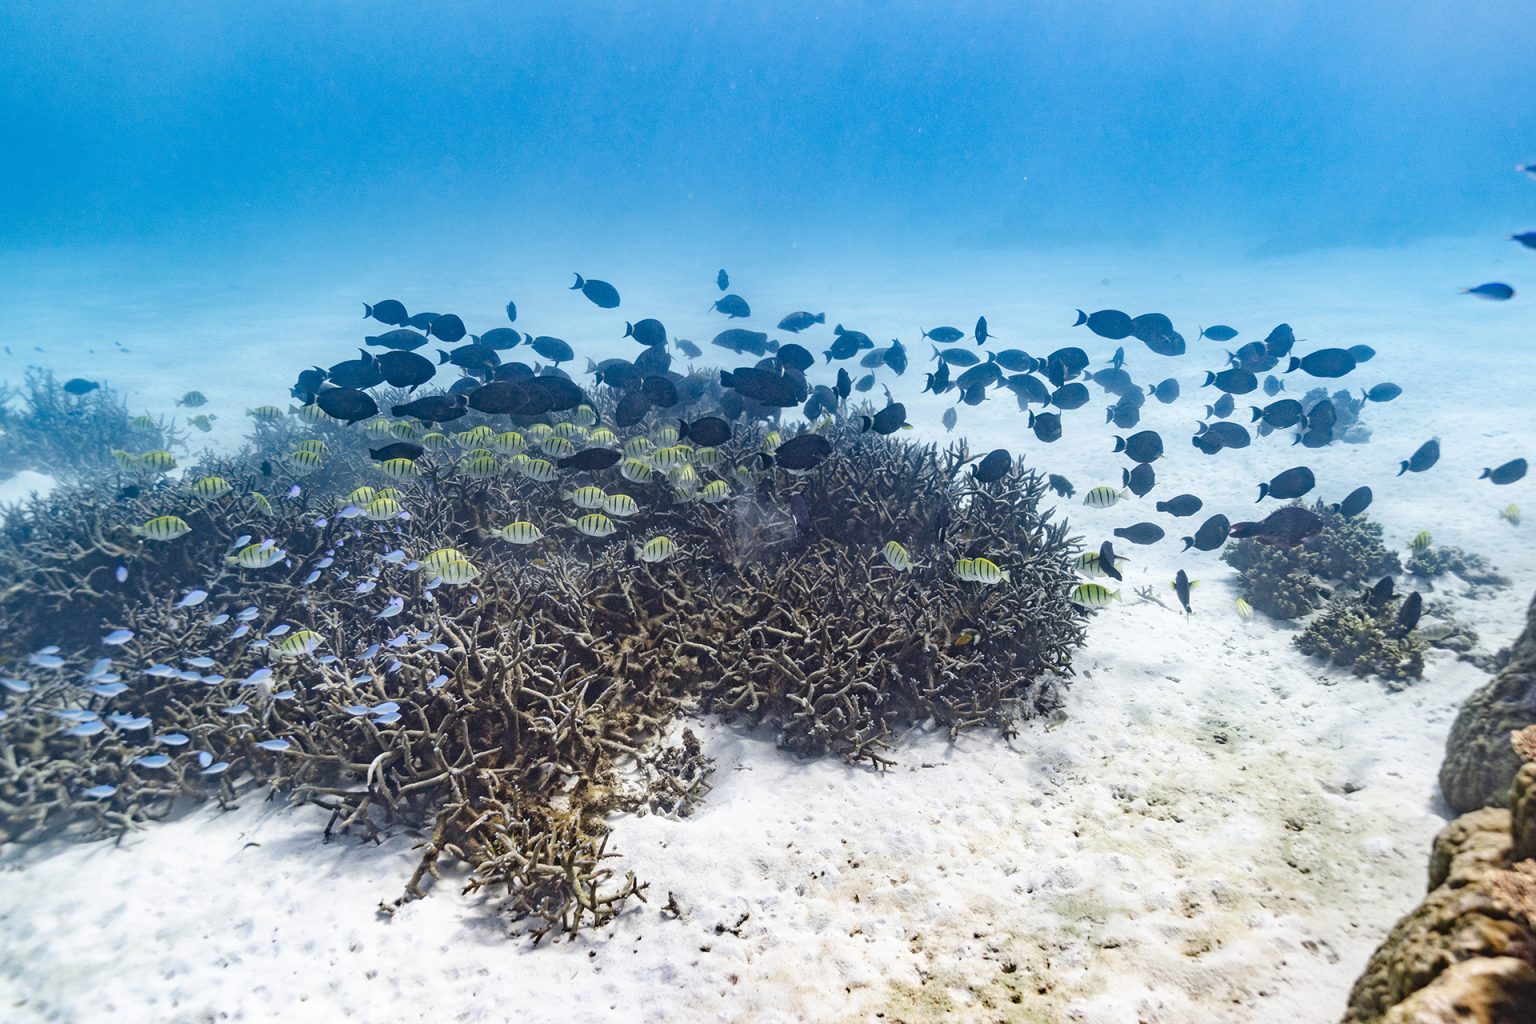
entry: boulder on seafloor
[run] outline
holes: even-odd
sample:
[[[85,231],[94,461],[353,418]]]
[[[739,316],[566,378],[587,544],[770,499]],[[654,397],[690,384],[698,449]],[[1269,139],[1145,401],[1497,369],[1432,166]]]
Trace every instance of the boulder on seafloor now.
[[[1435,1024],[1470,1021],[1479,1024],[1528,1024],[1536,1019],[1536,842],[1536,763],[1525,763],[1516,777],[1509,809],[1481,808],[1452,821],[1436,836],[1430,863],[1430,892],[1417,908],[1401,919],[1375,953],[1352,990],[1343,1024]],[[1527,731],[1524,754],[1536,752],[1536,735]]]
[[[1509,798],[1509,785],[1521,763],[1508,742],[1510,733],[1536,723],[1536,598],[1527,612],[1527,625],[1512,647],[1506,665],[1492,681],[1473,693],[1463,704],[1449,733],[1445,758],[1438,778],[1448,804],[1459,813],[1485,806],[1502,806]]]

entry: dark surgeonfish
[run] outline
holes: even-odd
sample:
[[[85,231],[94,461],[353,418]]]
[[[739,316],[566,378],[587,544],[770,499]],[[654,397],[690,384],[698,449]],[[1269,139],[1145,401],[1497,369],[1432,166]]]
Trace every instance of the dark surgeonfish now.
[[[481,335],[472,337],[472,342],[500,351],[504,351],[517,347],[525,338],[515,329],[507,327],[498,327],[487,331]]]
[[[1219,343],[1223,343],[1236,337],[1239,332],[1235,329],[1226,325],[1214,325],[1208,328],[1202,328],[1198,337],[1206,338]]]
[[[1091,397],[1086,385],[1079,382],[1063,384],[1053,392],[1051,398],[1051,404],[1065,411],[1071,411],[1086,405]],[[996,362],[987,365],[997,366]]]
[[[1352,491],[1338,504],[1333,509],[1347,519],[1359,514],[1369,507],[1373,499],[1373,494],[1369,486],[1361,486]]]
[[[341,388],[363,390],[374,387],[383,382],[384,374],[376,359],[370,354],[364,351],[360,359],[343,361],[334,365],[327,371],[326,376],[330,383]]]
[[[1191,548],[1202,551],[1209,551],[1218,549],[1227,541],[1232,526],[1226,516],[1218,514],[1207,519],[1197,530],[1194,535],[1183,538],[1185,552]]]
[[[1203,506],[1203,502],[1199,497],[1192,494],[1184,493],[1166,501],[1160,501],[1156,503],[1156,510],[1178,517],[1186,517],[1197,513]]]
[[[1207,371],[1204,386],[1214,386],[1227,394],[1236,395],[1248,394],[1258,388],[1258,382],[1254,373],[1240,367],[1233,367],[1218,373]]]
[[[1438,439],[1431,439],[1420,446],[1409,459],[1401,462],[1398,477],[1410,471],[1416,473],[1427,471],[1437,463],[1440,456],[1440,449]]]
[[[725,268],[721,268],[718,272],[716,279],[716,283],[719,290],[723,292],[728,290],[730,282],[729,276]]]
[[[961,348],[953,348],[941,350],[934,346],[933,350],[935,359],[946,365],[962,367],[971,367],[980,363],[981,359],[973,351]]]
[[[788,331],[792,333],[798,333],[814,325],[825,323],[825,312],[813,314],[805,311],[796,311],[785,316],[777,325],[778,329]]]
[[[1357,364],[1363,364],[1371,360],[1376,355],[1376,351],[1371,346],[1363,344],[1358,344],[1347,347],[1346,351],[1355,359]]]
[[[1120,537],[1138,545],[1149,545],[1161,541],[1165,535],[1165,531],[1155,523],[1147,522],[1140,522],[1127,527],[1118,528],[1113,531],[1115,536]]]
[[[1262,408],[1252,407],[1252,422],[1261,422],[1274,429],[1285,429],[1300,423],[1304,415],[1304,409],[1301,402],[1293,399],[1283,399]]]
[[[427,336],[416,331],[405,328],[399,328],[377,336],[365,336],[364,341],[365,345],[403,351],[410,351],[424,346],[429,340]]]
[[[1123,580],[1123,576],[1119,569],[1118,563],[1120,560],[1114,551],[1112,541],[1102,541],[1099,551],[1099,566],[1109,577],[1118,581]]]
[[[1189,616],[1192,612],[1190,601],[1191,591],[1193,584],[1189,579],[1185,570],[1181,568],[1177,572],[1172,586],[1185,614]]]
[[[449,344],[457,343],[466,336],[467,330],[461,318],[454,314],[444,314],[434,318],[428,330],[432,337]]]
[[[1490,282],[1462,290],[1464,294],[1468,294],[1493,301],[1506,301],[1514,297],[1515,292],[1513,288],[1507,284],[1498,282]]]
[[[394,326],[403,324],[409,319],[409,315],[403,303],[392,299],[386,299],[372,305],[364,303],[365,319],[371,318],[387,325]]]
[[[801,345],[793,343],[782,344],[775,356],[779,365],[798,371],[803,374],[814,366],[814,357],[812,353]]]
[[[962,330],[952,326],[940,326],[931,329],[921,331],[922,338],[938,344],[950,344],[960,340],[966,336]]]
[[[989,333],[989,326],[985,316],[979,316],[974,329],[973,336],[978,346],[984,345],[989,338],[994,336]]]
[[[1078,317],[1073,326],[1086,326],[1096,335],[1112,340],[1121,340],[1132,335],[1134,328],[1131,316],[1119,310],[1100,310],[1090,314],[1079,308],[1076,312]]]
[[[606,309],[617,308],[620,304],[620,297],[615,287],[611,284],[605,281],[593,279],[584,279],[581,274],[575,273],[575,281],[569,290],[579,290],[596,306]]]
[[[509,323],[515,323],[517,319],[517,308],[514,301],[510,300],[506,304],[505,310]]]
[[[1144,497],[1155,487],[1156,481],[1155,471],[1150,463],[1139,463],[1131,470],[1122,470],[1122,485],[1129,490],[1137,497]]]
[[[1320,533],[1323,526],[1323,520],[1318,514],[1310,509],[1298,505],[1284,507],[1272,513],[1261,522],[1240,522],[1231,525],[1230,536],[1237,538],[1252,538],[1260,543],[1287,547],[1294,546]]]
[[[728,421],[718,416],[708,416],[690,423],[680,420],[678,425],[679,441],[691,440],[702,446],[716,447],[729,441],[732,435],[732,427]]]
[[[1166,315],[1155,313],[1147,313],[1132,319],[1132,334],[1156,354],[1168,357],[1182,356],[1186,350],[1185,338],[1174,329],[1171,321]]]
[[[751,354],[762,357],[769,353],[767,333],[738,328],[722,331],[712,339],[712,344],[740,354]]]
[[[62,390],[66,393],[78,397],[87,394],[100,388],[100,383],[82,378],[73,378],[62,384]]]
[[[1284,391],[1285,387],[1284,382],[1272,374],[1266,377],[1263,384],[1263,390],[1267,396],[1273,397]]]
[[[1356,368],[1357,360],[1345,349],[1329,348],[1315,351],[1299,358],[1292,355],[1286,374],[1300,369],[1310,376],[1324,378],[1336,378],[1345,376]]]
[[[412,390],[431,380],[436,372],[436,366],[428,359],[414,352],[393,350],[387,351],[376,357],[376,361],[383,373],[385,382],[394,387],[408,388]]]
[[[396,459],[405,459],[413,461],[420,457],[426,450],[422,445],[404,441],[400,441],[378,448],[369,448],[369,454],[373,461],[384,462]]]
[[[1060,415],[1055,413],[1041,413],[1037,415],[1031,411],[1028,415],[1027,425],[1042,443],[1051,443],[1059,439],[1062,435],[1062,425]]]
[[[701,358],[704,352],[693,342],[687,339],[678,338],[673,340],[673,343],[689,360]]]
[[[1048,484],[1060,497],[1070,499],[1075,495],[1075,489],[1071,481],[1061,475],[1052,473],[1048,475]]]
[[[1001,480],[1011,471],[1013,463],[1012,455],[1007,449],[999,448],[988,453],[972,470],[973,480],[978,483],[989,483]]]
[[[315,403],[328,415],[349,424],[378,415],[378,407],[373,398],[364,391],[352,388],[337,387],[320,390]]]
[[[315,367],[299,373],[296,383],[290,390],[291,396],[307,405],[313,404],[315,397],[323,386],[327,376],[326,371]]]
[[[1527,461],[1523,458],[1517,458],[1494,468],[1485,468],[1478,479],[1487,479],[1495,485],[1506,485],[1519,481],[1527,474]]]
[[[828,439],[818,434],[808,432],[781,443],[771,456],[773,463],[787,470],[802,472],[810,470],[823,461],[831,454],[832,444]]]
[[[1277,475],[1268,482],[1260,484],[1258,501],[1262,501],[1265,497],[1269,497],[1286,500],[1298,498],[1310,492],[1316,485],[1314,473],[1308,466],[1298,466],[1287,470]]]
[[[588,472],[597,472],[608,468],[618,463],[622,457],[622,451],[610,448],[590,448],[579,452],[571,456],[559,459],[558,464],[561,469]]]
[[[1288,356],[1296,341],[1293,329],[1286,322],[1276,326],[1266,337],[1264,344],[1269,355],[1278,359]]]
[[[487,346],[472,343],[449,350],[438,352],[438,365],[450,364],[461,368],[471,373],[488,377],[501,363],[500,357],[497,351]]]
[[[712,304],[712,309],[725,315],[732,319],[749,317],[751,313],[750,306],[741,296],[734,294],[728,294]]]
[[[1382,403],[1391,401],[1402,394],[1402,388],[1394,383],[1387,382],[1378,384],[1369,389],[1362,392],[1362,400]]]
[[[1251,435],[1242,425],[1228,421],[1218,421],[1210,424],[1203,423],[1199,424],[1196,435],[1192,440],[1194,445],[1205,454],[1212,455],[1225,448],[1240,449],[1248,447],[1251,442]]]
[[[462,395],[434,395],[416,399],[411,402],[397,405],[391,407],[391,415],[395,417],[409,417],[431,423],[441,423],[453,421],[465,415],[468,410],[467,399]]]
[[[570,345],[561,339],[548,336],[538,336],[532,340],[531,345],[535,352],[557,364],[575,359],[574,352]]]
[[[1398,612],[1393,631],[1396,636],[1401,637],[1406,635],[1418,626],[1423,610],[1423,598],[1421,593],[1413,590],[1404,601]]]
[[[904,404],[897,402],[892,402],[872,417],[866,416],[862,418],[863,423],[862,431],[866,432],[872,430],[881,435],[891,435],[906,425],[906,412]]]
[[[667,342],[667,334],[664,325],[658,320],[654,318],[646,318],[634,323],[626,322],[624,336],[632,338],[641,345],[648,346],[665,346]]]
[[[1173,404],[1180,396],[1180,385],[1176,378],[1169,377],[1155,385],[1148,385],[1147,395],[1154,397],[1162,404]]]
[[[1157,432],[1152,430],[1144,430],[1126,438],[1115,436],[1114,453],[1124,453],[1133,461],[1139,463],[1150,463],[1161,457],[1164,452],[1163,440]]]

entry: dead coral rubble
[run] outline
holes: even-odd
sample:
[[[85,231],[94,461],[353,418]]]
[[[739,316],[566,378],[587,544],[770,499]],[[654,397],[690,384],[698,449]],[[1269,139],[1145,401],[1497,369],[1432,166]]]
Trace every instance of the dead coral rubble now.
[[[235,459],[208,460],[187,474],[225,476],[234,493],[206,501],[165,480],[126,494],[94,481],[64,487],[13,512],[0,529],[1,664],[17,685],[0,692],[0,842],[61,830],[107,835],[164,814],[183,796],[233,801],[251,782],[332,812],[327,830],[378,839],[395,826],[419,827],[427,839],[402,900],[421,895],[446,858],[468,863],[471,888],[498,893],[535,938],[607,922],[645,887],[614,864],[606,815],[621,809],[686,814],[706,793],[709,765],[695,741],[660,746],[681,714],[704,711],[746,723],[771,723],[785,749],[881,767],[899,731],[930,719],[953,734],[978,725],[1009,731],[1022,719],[1056,709],[1083,631],[1083,613],[1069,603],[1075,543],[1040,505],[1045,480],[1029,470],[981,487],[970,482],[962,446],[944,450],[828,426],[834,455],[802,477],[770,470],[722,504],[676,503],[664,483],[599,482],[632,495],[644,511],[603,542],[563,527],[562,487],[514,475],[470,479],[449,451],[424,454],[419,479],[402,486],[410,518],[377,523],[336,515],[337,498],[363,482],[383,487],[359,430],[284,422],[259,425],[251,448]],[[442,546],[458,548],[482,573],[467,586],[438,586],[380,557],[396,547],[419,557]],[[74,682],[102,652],[102,633],[130,628],[134,639],[110,652],[129,689],[105,698]],[[77,737],[52,712],[69,707],[153,719],[152,729],[116,727]],[[325,463],[289,501],[286,451],[303,436],[326,441]],[[278,659],[254,639],[279,624],[319,634],[318,656]],[[288,558],[265,570],[240,569],[225,562],[239,535],[272,539]],[[954,559],[982,554],[1011,571],[1011,582],[984,588],[953,578]],[[130,528],[160,514],[182,516],[193,532],[167,544],[140,540]],[[518,518],[539,522],[548,538],[535,548],[510,545],[490,532]],[[638,562],[633,544],[664,532],[680,550],[665,562]],[[899,574],[877,556],[892,538],[908,546],[917,567]],[[763,446],[765,428],[741,426],[727,454],[734,459]],[[144,673],[157,664],[181,669],[192,655],[213,659],[199,679]],[[62,670],[28,664],[29,653],[48,643],[64,648]],[[249,607],[259,610],[249,637],[213,619]],[[202,605],[181,608],[180,595],[196,587],[211,595]],[[390,620],[375,614],[394,597],[410,611]],[[151,734],[191,737],[182,749],[156,745]],[[257,746],[271,736],[291,742],[285,751]],[[93,800],[81,792],[100,784],[116,790]],[[360,598],[355,584],[368,578],[378,587]]]

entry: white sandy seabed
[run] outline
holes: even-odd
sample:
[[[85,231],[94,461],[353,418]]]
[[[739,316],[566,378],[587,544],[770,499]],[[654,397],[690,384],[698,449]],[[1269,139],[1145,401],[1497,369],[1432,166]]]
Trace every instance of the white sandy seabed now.
[[[1445,820],[1434,780],[1454,709],[1487,676],[1444,652],[1432,653],[1423,680],[1399,693],[1298,655],[1292,625],[1237,619],[1232,573],[1212,555],[1179,555],[1177,538],[1217,509],[1241,519],[1263,479],[1300,462],[1314,466],[1326,499],[1368,482],[1391,544],[1421,530],[1489,557],[1515,584],[1494,600],[1469,601],[1454,582],[1436,590],[1494,651],[1518,632],[1536,564],[1523,530],[1499,522],[1495,509],[1529,496],[1530,481],[1503,489],[1475,480],[1482,467],[1536,452],[1528,411],[1527,314],[1454,296],[1451,286],[1516,274],[1508,254],[1479,239],[1390,252],[1347,252],[1181,273],[1176,261],[1149,260],[1101,284],[1102,264],[1084,256],[1013,267],[993,252],[830,274],[810,261],[777,270],[771,297],[750,289],[751,264],[732,271],[755,304],[792,310],[810,293],[872,335],[913,334],[913,318],[965,324],[983,304],[1002,342],[1037,350],[1082,343],[1099,363],[1114,346],[1058,326],[1063,305],[1168,311],[1183,328],[1221,318],[1253,338],[1288,319],[1308,346],[1369,343],[1381,353],[1348,383],[1399,382],[1407,394],[1366,412],[1372,443],[1311,452],[1275,438],[1207,459],[1186,444],[1203,402],[1200,370],[1219,367],[1221,346],[1190,340],[1195,357],[1173,362],[1130,351],[1137,379],[1181,378],[1185,399],[1143,416],[1170,441],[1154,495],[1107,510],[1066,510],[1094,545],[1114,527],[1149,518],[1171,528],[1168,541],[1132,551],[1126,600],[1093,618],[1063,722],[1030,722],[1011,743],[989,734],[912,734],[897,747],[898,767],[881,774],[781,755],[770,736],[696,722],[717,765],[713,791],[693,818],[619,817],[611,846],[649,886],[647,899],[606,930],[537,949],[513,937],[491,903],[460,897],[452,877],[387,920],[375,908],[398,895],[415,862],[409,833],[376,847],[345,839],[322,845],[323,811],[264,803],[258,791],[227,813],[208,806],[112,842],[2,851],[0,879],[0,1019],[46,1021],[967,1020],[1275,1024],[1334,1020],[1369,952],[1422,891],[1428,840]],[[176,350],[136,378],[128,355],[108,378],[157,410],[196,386],[235,424],[243,406],[278,399],[297,367],[344,358],[346,341],[269,347],[258,370],[246,349],[231,347],[229,375]],[[1005,444],[1085,490],[1120,473],[1096,400],[1050,449],[1037,444],[1006,395],[960,417],[974,450]],[[40,286],[20,315],[51,337],[84,330],[110,299],[98,293],[63,315]],[[163,331],[217,331],[217,304],[160,322],[142,294],[122,335],[141,347]],[[495,311],[503,299],[482,273],[477,284],[397,292],[412,305]],[[1130,596],[1135,585],[1165,586],[1179,566],[1200,580],[1192,619]],[[939,401],[916,397],[926,346],[911,345],[915,362],[901,386],[920,437],[938,438]],[[697,268],[636,269],[652,294],[699,294]],[[1396,480],[1397,461],[1436,434],[1446,455],[1430,473]],[[1208,509],[1175,522],[1149,506],[1184,490],[1202,495]],[[347,339],[355,327],[333,312],[352,295],[313,301],[331,336]],[[713,332],[690,302],[655,314]],[[38,482],[11,481],[9,498]]]

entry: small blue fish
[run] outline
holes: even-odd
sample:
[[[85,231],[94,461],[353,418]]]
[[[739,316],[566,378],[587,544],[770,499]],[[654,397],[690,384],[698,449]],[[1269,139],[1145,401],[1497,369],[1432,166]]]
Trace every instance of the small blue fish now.
[[[429,688],[434,690],[439,689],[446,685],[450,678],[445,674],[439,674],[428,684]]]
[[[202,677],[196,670],[181,670],[176,673],[176,678],[182,681],[193,682],[200,682]]]
[[[92,720],[97,717],[95,712],[78,708],[68,708],[64,709],[56,709],[51,712],[53,716],[62,720],[75,722]]]
[[[219,761],[203,769],[200,774],[209,776],[221,774],[230,767],[229,763],[224,761]]]
[[[197,656],[184,659],[185,664],[198,668],[209,668],[214,666],[218,663],[213,658],[206,656]]]
[[[268,667],[262,667],[253,671],[242,681],[242,685],[255,685],[269,680],[273,674],[272,669]]]
[[[139,717],[128,715],[113,714],[111,718],[113,725],[119,730],[132,732],[148,728],[153,724],[149,717]]]
[[[206,674],[201,677],[201,681],[206,685],[213,686],[219,685],[225,681],[226,677],[221,674]]]
[[[127,684],[119,682],[114,683],[105,683],[96,685],[89,688],[91,693],[104,698],[109,698],[117,696],[129,688]]]
[[[271,695],[273,700],[282,701],[291,700],[297,696],[297,691],[290,689],[284,689],[284,690],[276,692]]]
[[[245,534],[240,536],[231,544],[231,549],[237,549],[248,545],[253,539],[252,535]]]
[[[177,674],[177,670],[171,666],[163,663],[157,663],[143,671],[145,675],[158,678],[174,678]]]
[[[444,643],[438,642],[426,646],[424,650],[435,653],[444,653],[450,649],[448,645]]]
[[[240,623],[231,633],[231,638],[239,638],[244,636],[251,632],[251,627],[249,623]]]
[[[317,528],[325,528],[329,523],[329,519],[322,517],[315,520],[312,524]]]
[[[314,658],[314,661],[319,664],[326,665],[333,664],[339,660],[338,656],[328,653]]]
[[[402,633],[392,637],[386,641],[385,646],[391,649],[397,649],[404,646],[410,642],[409,638],[406,634]]]
[[[347,714],[354,717],[359,717],[368,715],[370,711],[369,707],[362,705],[343,706],[342,710]]]
[[[222,714],[233,716],[243,714],[249,710],[249,705],[244,703],[237,703],[220,709]]]
[[[398,672],[403,667],[403,663],[397,658],[392,660],[386,667],[386,673],[390,674]]]
[[[374,643],[364,650],[358,660],[368,660],[374,657],[380,651],[380,644]]]
[[[222,613],[209,620],[209,626],[218,626],[230,621],[231,617],[228,613]]]
[[[280,637],[287,634],[291,630],[291,626],[287,624],[282,624],[267,631],[264,635],[270,638]]]
[[[401,715],[397,712],[392,712],[376,717],[373,720],[376,725],[390,725],[400,721]]]
[[[409,555],[402,549],[396,549],[387,552],[381,556],[381,560],[387,563],[397,563],[405,561]]]
[[[103,732],[106,728],[106,724],[98,719],[92,719],[87,721],[83,721],[65,731],[65,735],[76,737],[89,737]]]
[[[115,577],[118,583],[122,583],[126,582],[128,575],[127,567],[119,565],[115,571]]]
[[[101,641],[104,645],[115,646],[121,646],[127,643],[133,639],[134,635],[133,631],[126,629],[117,629],[104,636]]]
[[[399,614],[404,608],[405,603],[402,597],[396,596],[391,599],[380,613],[375,616],[376,619],[384,619],[391,618]]]
[[[279,753],[286,751],[291,747],[290,741],[280,738],[274,738],[257,742],[256,747],[270,752]]]
[[[30,692],[32,688],[31,684],[23,680],[9,677],[0,678],[0,686],[1,686],[13,693],[22,694]]]
[[[189,591],[176,603],[175,608],[185,608],[194,607],[204,602],[209,595],[207,591],[199,589],[194,589]]]
[[[255,606],[247,606],[239,611],[235,616],[239,621],[246,622],[251,620],[259,615],[259,609]]]
[[[385,701],[374,705],[369,708],[370,714],[380,715],[398,711],[400,706],[397,702],[391,701]]]
[[[54,669],[62,667],[65,663],[64,659],[57,654],[40,651],[30,655],[28,660],[32,665],[42,668]]]
[[[360,595],[367,594],[376,588],[377,582],[373,580],[364,580],[355,586],[354,593]]]
[[[336,517],[344,520],[358,518],[364,514],[364,510],[355,504],[349,504],[336,513]]]
[[[165,754],[152,754],[142,756],[135,759],[135,763],[142,767],[152,769],[157,769],[162,768],[169,764],[171,760],[170,756]]]
[[[359,674],[353,678],[353,682],[359,684],[365,684],[374,681],[374,677],[371,673]]]
[[[177,747],[186,745],[189,741],[189,737],[183,734],[177,733],[169,733],[160,735],[155,737],[156,742],[164,745]]]
[[[109,672],[113,661],[109,658],[101,658],[92,664],[91,668],[82,678],[87,681],[102,681]]]
[[[292,484],[285,496],[290,500],[293,500],[298,498],[302,492],[300,486],[297,484]]]
[[[318,569],[323,569],[330,567],[334,562],[334,557],[326,556],[316,563]]]
[[[316,582],[321,577],[321,572],[318,568],[309,573],[301,583],[302,586],[309,586]]]
[[[195,752],[195,756],[200,767],[208,767],[213,761],[213,756],[210,751],[202,750]]]
[[[116,791],[116,787],[106,784],[98,784],[82,791],[82,795],[93,800],[104,800],[114,795]]]

